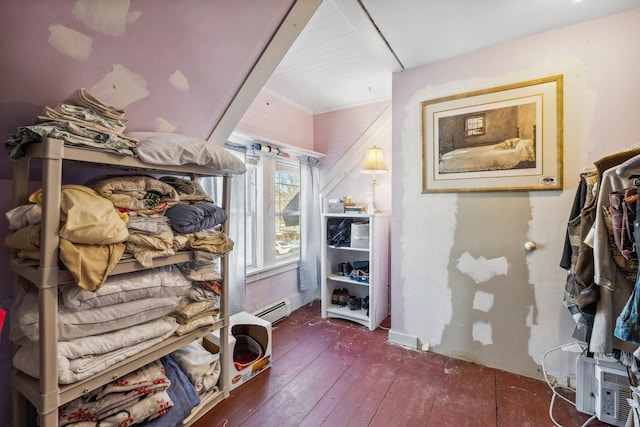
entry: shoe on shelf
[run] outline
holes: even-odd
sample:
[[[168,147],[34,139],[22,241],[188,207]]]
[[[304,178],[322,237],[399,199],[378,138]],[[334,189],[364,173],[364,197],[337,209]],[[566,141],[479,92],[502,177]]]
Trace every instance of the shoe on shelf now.
[[[367,295],[366,297],[362,298],[361,304],[361,308],[364,310],[368,310],[369,308],[369,296]]]
[[[355,296],[350,296],[348,300],[348,301],[347,305],[350,310],[359,310],[361,307],[361,300],[359,297]]]
[[[348,289],[344,288],[340,291],[340,292],[338,305],[342,306],[346,306],[350,297]]]
[[[331,304],[338,305],[340,300],[341,293],[341,289],[334,289],[333,294],[332,292]]]
[[[369,273],[369,261],[367,260],[363,260],[365,261],[354,261],[353,264],[353,269],[360,270],[365,271],[363,272]]]
[[[337,275],[343,276],[344,274],[345,276],[344,269],[344,263],[339,263],[338,266]]]
[[[342,271],[344,276],[349,276],[353,270],[353,268],[350,262],[345,262],[347,263],[342,263]]]
[[[359,270],[353,269],[349,275],[349,279],[360,282],[367,283],[369,282],[369,273]]]

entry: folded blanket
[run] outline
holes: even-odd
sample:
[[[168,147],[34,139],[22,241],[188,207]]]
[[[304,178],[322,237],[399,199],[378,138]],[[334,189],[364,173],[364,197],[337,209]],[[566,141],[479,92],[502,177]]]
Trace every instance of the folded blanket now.
[[[215,388],[220,375],[221,368],[220,365],[220,357],[219,353],[213,354],[208,351],[199,342],[193,342],[171,353],[171,356],[176,362],[189,379],[194,386],[199,395]]]
[[[192,282],[185,277],[176,266],[170,265],[141,271],[123,274],[109,277],[101,288],[94,292],[84,290],[74,285],[66,285],[61,288],[60,293],[65,307],[70,309],[81,310],[97,307],[123,303],[142,299],[173,296],[184,296],[193,286]]]
[[[6,217],[9,223],[9,230],[15,231],[29,225],[41,223],[42,211],[41,205],[35,204],[27,204],[15,207],[6,213]]]
[[[195,233],[185,234],[188,238],[186,245],[186,247],[194,250],[212,252],[210,253],[222,254],[227,253],[233,250],[234,242],[230,239],[226,233],[212,229],[208,229]]]
[[[182,299],[174,311],[169,315],[177,319],[178,323],[184,324],[206,312],[206,313],[210,314],[219,310],[218,302],[217,300],[195,301],[191,301],[187,299]]]
[[[60,236],[74,243],[97,245],[125,242],[129,236],[126,224],[126,218],[121,217],[114,208],[113,204],[90,188],[79,185],[63,185],[60,198],[60,211],[62,226],[60,230]],[[28,198],[30,202],[42,204],[43,191],[39,189]]]
[[[178,326],[177,322],[170,316],[127,328],[103,334],[80,338],[69,341],[58,341],[58,381],[62,384],[70,384],[98,373],[113,365],[158,343],[172,335],[176,330]],[[38,342],[28,341],[15,352],[13,362],[15,368],[35,378],[40,378],[39,365],[39,347]]]
[[[165,376],[163,364],[159,360],[151,363],[117,380],[96,389],[60,407],[58,413],[60,426],[72,425],[79,420],[98,421],[100,426],[113,426],[134,424],[164,412],[173,405],[166,391],[170,384],[169,379]],[[125,414],[129,416],[130,422],[126,424],[119,424],[127,420],[122,418]],[[146,400],[147,396],[153,399]]]
[[[151,176],[143,175],[113,175],[109,176],[103,176],[94,178],[86,182],[85,185],[92,188],[102,196],[110,200],[114,206],[124,213],[131,211],[137,214],[153,215],[154,214],[162,214],[165,210],[179,202],[179,197],[175,189],[169,185]]]
[[[181,425],[182,421],[189,416],[192,410],[200,403],[200,399],[194,387],[189,380],[176,363],[170,356],[165,356],[160,360],[164,367],[166,376],[170,380],[171,384],[167,392],[173,403],[173,407],[164,415],[153,420],[142,423],[141,426],[148,427],[159,427],[176,426]]]
[[[122,409],[117,413],[101,419],[97,422],[100,427],[119,427],[131,425],[138,425],[149,420],[154,420],[166,414],[174,405],[166,389],[152,392],[147,394],[131,405]]]
[[[222,292],[222,285],[218,282],[194,282],[193,281],[194,285],[185,296],[185,297],[190,299],[194,301],[204,301],[209,300],[218,299]],[[198,286],[201,284],[206,284],[205,286]]]
[[[69,309],[60,304],[58,310],[58,340],[66,341],[76,338],[105,333],[129,327],[165,316],[175,309],[181,297],[177,296],[156,297],[82,310]],[[21,286],[16,293],[15,299],[11,311],[11,326],[10,337],[14,343],[23,344],[28,340],[37,341],[39,336],[39,322],[38,295],[35,289],[30,289],[26,292]]]
[[[116,243],[101,245],[97,245],[74,243],[64,238],[60,237],[59,242],[59,257],[74,279],[78,287],[91,291],[96,291],[101,287],[122,257],[124,253],[126,245],[123,243]]]
[[[41,237],[41,224],[31,224],[18,229],[8,234],[5,238],[5,245],[10,248],[19,251],[33,251],[39,253]]]
[[[211,254],[212,257],[202,260],[197,256],[194,260],[183,263],[177,266],[189,280],[195,281],[202,280],[222,280],[222,277],[219,271],[219,254]],[[206,252],[198,251],[198,253],[208,253]]]
[[[212,203],[206,203],[187,204],[178,204],[168,209],[164,214],[170,219],[171,227],[175,232],[185,234],[198,232],[202,230],[211,228],[224,223],[227,219],[226,211]]]
[[[125,114],[124,109],[101,101],[84,88],[79,88],[67,97],[63,102],[65,104],[83,106],[91,109],[106,117],[126,123]]]
[[[215,324],[216,320],[217,320],[219,311],[217,310],[212,310],[210,311],[201,313],[198,317],[190,319],[187,323],[180,324],[176,330],[176,335],[181,336],[187,334],[205,326],[209,326]]]
[[[176,253],[174,246],[173,247],[174,233],[167,225],[167,229],[154,234],[130,230],[129,238],[126,244],[126,251],[135,257],[137,261],[146,267],[151,267],[155,258],[173,255]]]
[[[181,201],[186,202],[197,202],[199,201],[212,203],[213,201],[198,181],[194,180],[188,180],[173,176],[164,176],[159,179],[175,188]]]

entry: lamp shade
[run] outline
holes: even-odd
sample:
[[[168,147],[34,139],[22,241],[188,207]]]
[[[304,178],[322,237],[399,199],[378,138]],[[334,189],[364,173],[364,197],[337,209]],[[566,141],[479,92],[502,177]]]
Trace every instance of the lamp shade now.
[[[366,154],[365,161],[363,168],[360,173],[373,174],[379,174],[389,172],[383,157],[382,149],[377,147],[374,145],[372,148],[368,149]]]

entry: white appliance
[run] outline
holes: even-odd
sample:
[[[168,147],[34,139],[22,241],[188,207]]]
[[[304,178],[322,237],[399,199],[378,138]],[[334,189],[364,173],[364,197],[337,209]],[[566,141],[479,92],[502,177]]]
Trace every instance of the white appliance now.
[[[608,424],[623,427],[631,410],[626,398],[630,396],[630,385],[626,367],[614,361],[609,361],[580,355],[577,359],[576,372],[576,407],[578,411],[591,415],[595,414],[598,420]]]

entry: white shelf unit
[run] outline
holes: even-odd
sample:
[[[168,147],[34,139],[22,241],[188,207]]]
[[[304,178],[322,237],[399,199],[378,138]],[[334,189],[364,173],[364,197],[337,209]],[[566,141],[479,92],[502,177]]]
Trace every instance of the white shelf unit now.
[[[218,202],[226,210],[230,205],[231,177],[201,166],[194,165],[178,166],[163,166],[146,164],[134,158],[103,152],[65,146],[62,140],[47,138],[42,143],[29,146],[26,155],[13,165],[13,206],[28,204],[29,186],[32,159],[40,162],[43,191],[40,260],[30,265],[11,258],[8,266],[17,276],[21,276],[32,282],[38,289],[39,299],[39,328],[40,378],[36,379],[14,369],[12,381],[13,397],[13,426],[28,426],[28,402],[36,408],[39,427],[54,427],[58,425],[58,408],[96,388],[102,386],[174,351],[183,346],[216,330],[220,330],[223,337],[228,337],[228,279],[226,274],[229,263],[227,255],[220,258],[220,265],[223,281],[219,320],[212,326],[204,327],[182,336],[173,336],[152,347],[108,368],[99,374],[71,384],[59,385],[57,367],[58,285],[74,281],[69,272],[59,267],[58,250],[58,230],[60,218],[60,199],[63,165],[69,162],[91,168],[104,168],[149,174],[188,176],[193,179],[203,176],[220,176],[223,180],[223,196]],[[199,414],[203,414],[228,396],[230,380],[223,369],[219,384],[220,393],[205,407],[200,409]],[[153,267],[184,262],[194,258],[190,252],[182,252],[172,256],[154,259]],[[135,260],[126,260],[117,265],[111,275],[147,269]],[[220,362],[224,367],[229,363],[228,342],[225,338],[220,345]]]
[[[328,317],[346,319],[363,325],[374,331],[388,314],[388,283],[389,277],[388,216],[381,214],[332,214],[322,214],[322,232],[323,244],[321,265],[321,308],[322,318]],[[355,223],[369,223],[369,247],[357,248],[346,246],[334,246],[329,243],[327,238],[328,222],[332,218],[336,221],[343,219],[350,219]],[[339,274],[339,263],[351,262],[369,260],[369,282],[360,282]],[[332,304],[332,298],[334,289],[348,289],[350,295],[354,295],[360,298],[369,297],[369,310],[360,308],[352,311],[349,307]]]

